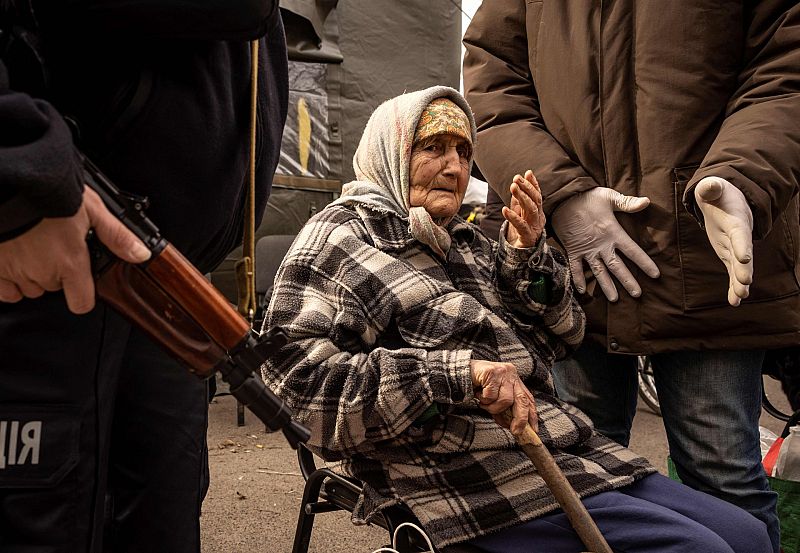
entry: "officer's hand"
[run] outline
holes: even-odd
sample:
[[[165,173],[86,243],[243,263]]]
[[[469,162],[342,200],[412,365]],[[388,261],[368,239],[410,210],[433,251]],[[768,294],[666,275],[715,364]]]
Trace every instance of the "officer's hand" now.
[[[752,213],[742,192],[728,181],[718,177],[706,177],[699,182],[694,191],[695,200],[704,217],[706,233],[715,252],[725,265],[729,275],[728,302],[733,306],[738,306],[743,298],[747,298],[753,277],[753,259],[752,242],[753,220]]]
[[[522,433],[526,424],[530,424],[534,430],[538,430],[538,419],[534,397],[521,380],[514,364],[510,363],[479,360],[470,361],[472,379],[475,395],[483,409],[490,413],[498,424],[510,429],[514,436]],[[503,413],[510,408],[513,416],[509,426],[509,421]]]
[[[586,289],[583,267],[584,259],[593,272],[598,283],[609,301],[617,301],[618,293],[609,272],[618,279],[631,296],[638,297],[642,294],[641,288],[617,252],[622,253],[651,278],[657,278],[660,273],[652,259],[638,246],[617,221],[614,211],[633,213],[644,209],[651,203],[647,197],[626,196],[609,188],[597,187],[576,195],[562,203],[551,216],[551,223],[558,238],[567,250],[574,284],[579,293],[584,293]]]
[[[37,298],[45,292],[63,289],[69,310],[77,314],[86,313],[94,307],[95,293],[86,238],[90,228],[94,228],[99,240],[121,259],[133,263],[140,263],[150,258],[150,252],[139,239],[109,212],[98,195],[90,187],[85,187],[81,206],[74,216],[63,218],[46,218],[25,233],[13,239],[0,243],[0,302],[18,302],[24,297]]]
[[[528,170],[523,178],[520,174],[514,176],[510,189],[512,198],[510,207],[503,207],[502,213],[505,219],[509,221],[506,234],[506,239],[511,246],[518,248],[529,248],[535,246],[540,237],[546,221],[542,205],[542,197],[539,185],[532,171]]]

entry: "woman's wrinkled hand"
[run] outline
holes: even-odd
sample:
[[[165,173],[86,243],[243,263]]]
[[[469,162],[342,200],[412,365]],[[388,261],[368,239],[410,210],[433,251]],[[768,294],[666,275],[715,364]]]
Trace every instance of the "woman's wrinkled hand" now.
[[[524,177],[518,174],[514,178],[510,187],[512,198],[510,207],[503,207],[502,214],[509,223],[506,235],[506,239],[511,246],[518,248],[526,248],[533,247],[539,239],[543,231],[546,220],[542,207],[542,196],[540,187],[532,171],[527,170]]]
[[[526,424],[530,424],[534,430],[538,430],[538,419],[534,397],[521,380],[515,365],[511,363],[480,360],[473,360],[470,364],[472,380],[476,399],[478,399],[481,407],[492,415],[495,421],[502,426],[510,429],[515,436],[522,433]],[[510,409],[512,416],[510,423],[503,413]]]

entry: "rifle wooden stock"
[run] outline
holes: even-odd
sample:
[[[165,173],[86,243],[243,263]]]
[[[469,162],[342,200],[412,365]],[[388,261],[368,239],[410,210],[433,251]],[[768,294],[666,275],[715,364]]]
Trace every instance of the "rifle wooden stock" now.
[[[216,288],[170,243],[144,265],[133,265],[116,260],[96,280],[97,295],[128,318],[184,364],[192,372],[204,377],[212,375],[217,364],[226,357],[226,352],[233,350],[247,338],[250,328],[248,323]]]
[[[292,420],[290,408],[267,387],[258,375],[259,367],[268,356],[286,343],[287,338],[280,328],[271,329],[260,336],[251,331],[250,324],[204,276],[173,246],[166,241],[145,214],[148,203],[147,199],[122,192],[87,158],[83,157],[85,183],[98,193],[109,210],[150,249],[153,257],[145,263],[133,265],[120,261],[102,245],[93,232],[88,236],[97,296],[143,331],[194,374],[206,378],[218,371],[230,387],[230,393],[257,415],[272,430],[281,430],[292,447],[308,440],[310,433],[306,428]]]

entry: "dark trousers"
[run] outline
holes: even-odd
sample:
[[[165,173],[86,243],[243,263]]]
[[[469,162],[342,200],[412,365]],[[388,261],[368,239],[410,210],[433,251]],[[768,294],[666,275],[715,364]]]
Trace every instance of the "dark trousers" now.
[[[33,553],[122,551],[161,552],[199,552],[199,509],[208,484],[206,436],[207,420],[207,386],[163,353],[155,344],[102,304],[85,316],[70,315],[59,292],[14,304],[0,304],[0,553],[20,552]]]
[[[629,486],[591,496],[582,501],[613,551],[622,553],[770,553],[772,548],[765,524],[740,508],[671,480],[661,474],[653,474]],[[562,510],[555,512],[496,533],[472,540],[470,544],[487,553],[576,553],[586,550]]]

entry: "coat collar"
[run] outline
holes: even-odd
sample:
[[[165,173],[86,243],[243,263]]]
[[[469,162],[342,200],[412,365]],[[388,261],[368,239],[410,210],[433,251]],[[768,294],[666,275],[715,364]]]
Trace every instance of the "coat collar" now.
[[[385,251],[399,251],[409,248],[413,243],[418,242],[410,233],[408,218],[404,218],[395,213],[387,212],[381,212],[362,206],[356,206],[355,209],[363,222],[370,237],[376,248]],[[455,242],[464,241],[471,243],[475,236],[475,230],[471,224],[457,216],[448,224],[447,229]]]

